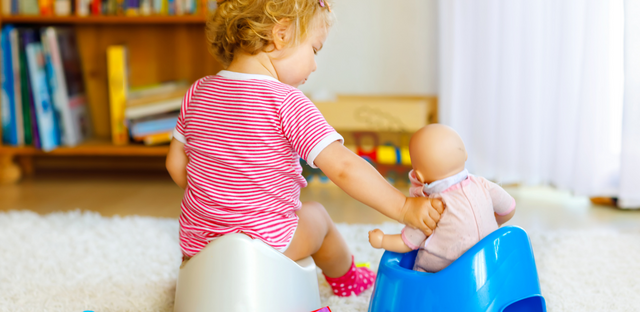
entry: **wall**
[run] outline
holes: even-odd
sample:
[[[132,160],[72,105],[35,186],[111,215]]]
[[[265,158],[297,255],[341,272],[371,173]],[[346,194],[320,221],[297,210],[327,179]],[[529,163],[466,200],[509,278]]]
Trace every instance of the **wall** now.
[[[333,10],[337,19],[330,33],[323,49],[316,58],[318,69],[300,89],[312,96],[320,97],[327,94],[405,95],[433,95],[437,93],[437,0],[399,0],[395,1],[369,0],[335,0]]]

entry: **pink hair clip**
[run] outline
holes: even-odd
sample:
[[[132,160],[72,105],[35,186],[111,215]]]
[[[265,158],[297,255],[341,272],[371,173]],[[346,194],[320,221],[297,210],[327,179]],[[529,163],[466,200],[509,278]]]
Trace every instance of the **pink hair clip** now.
[[[328,4],[328,2],[325,6],[325,1],[323,0],[318,0],[320,6],[324,8],[326,5],[326,7],[330,13],[331,11],[332,13],[331,8]]]

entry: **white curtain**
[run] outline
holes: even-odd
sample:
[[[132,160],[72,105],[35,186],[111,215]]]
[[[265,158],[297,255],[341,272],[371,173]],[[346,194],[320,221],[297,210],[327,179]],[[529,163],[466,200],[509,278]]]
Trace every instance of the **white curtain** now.
[[[440,88],[440,121],[455,128],[463,137],[469,153],[468,169],[472,172],[503,183],[549,184],[587,196],[617,196],[621,194],[621,167],[623,91],[623,0],[439,0]],[[634,162],[636,172],[628,178],[636,180],[628,192],[638,196],[638,179],[640,175],[638,143],[622,162]],[[637,131],[629,140],[638,142]],[[638,127],[640,120],[636,115],[634,127]]]
[[[636,208],[640,207],[640,0],[626,0],[624,9],[625,13],[625,38],[624,45],[625,55],[624,60],[625,64],[624,99],[624,113],[622,141],[621,176],[618,206],[625,208]]]

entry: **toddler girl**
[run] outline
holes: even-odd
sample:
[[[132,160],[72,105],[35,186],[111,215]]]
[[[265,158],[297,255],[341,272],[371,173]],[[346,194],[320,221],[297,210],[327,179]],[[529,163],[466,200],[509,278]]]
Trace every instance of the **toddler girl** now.
[[[167,159],[167,168],[174,181],[185,190],[180,217],[180,243],[185,259],[193,256],[214,239],[228,233],[243,233],[265,242],[293,260],[298,260],[311,255],[337,296],[358,295],[373,284],[376,275],[366,268],[357,268],[344,240],[321,204],[313,202],[300,203],[299,190],[306,185],[299,162],[300,156],[312,167],[318,167],[336,184],[354,198],[390,217],[418,229],[429,235],[435,227],[443,208],[441,202],[434,202],[435,209],[428,198],[407,198],[386,182],[373,167],[342,145],[343,139],[326,121],[310,100],[298,88],[316,68],[315,56],[323,47],[331,22],[330,4],[325,0],[226,0],[219,3],[218,8],[207,22],[207,34],[210,50],[226,69],[213,76],[205,77],[195,82],[185,96]]]

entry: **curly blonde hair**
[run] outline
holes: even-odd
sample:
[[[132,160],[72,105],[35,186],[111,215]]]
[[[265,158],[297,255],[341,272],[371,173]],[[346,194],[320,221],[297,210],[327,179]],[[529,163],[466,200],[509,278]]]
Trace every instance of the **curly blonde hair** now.
[[[254,55],[262,51],[273,42],[272,33],[273,28],[278,22],[289,21],[289,30],[294,34],[291,42],[286,42],[287,46],[294,46],[304,41],[310,32],[315,17],[321,18],[327,27],[331,25],[333,16],[330,9],[331,1],[323,0],[224,0],[218,2],[218,8],[209,16],[206,26],[206,33],[209,49],[216,59],[226,68],[232,61],[236,52],[240,51]]]

